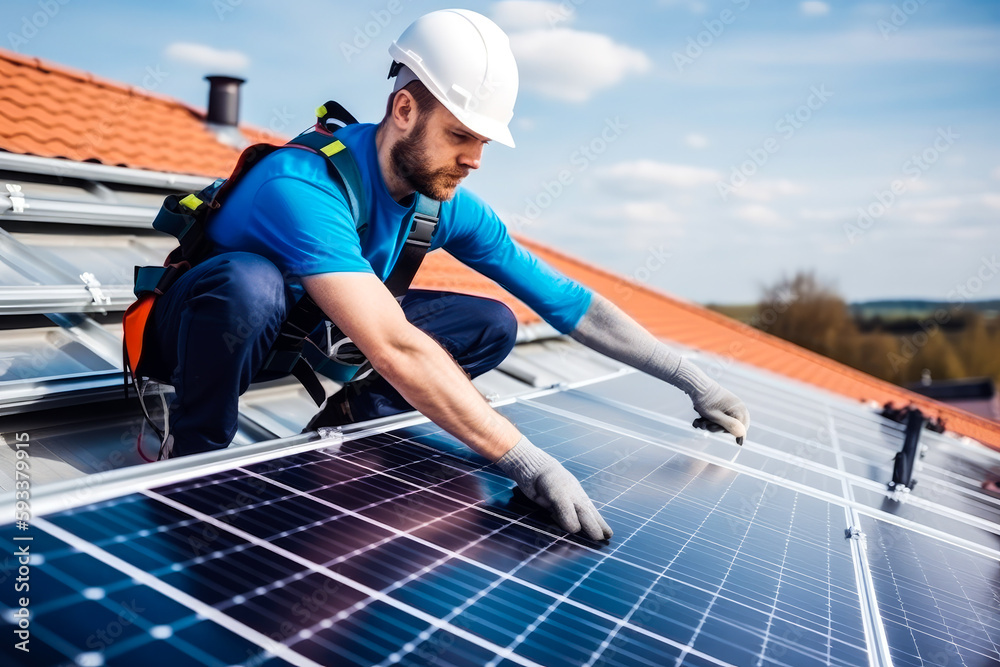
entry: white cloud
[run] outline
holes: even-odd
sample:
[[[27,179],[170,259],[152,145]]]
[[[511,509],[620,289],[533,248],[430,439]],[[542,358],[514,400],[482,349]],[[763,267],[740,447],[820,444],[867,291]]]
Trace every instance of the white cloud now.
[[[685,136],[684,141],[690,147],[697,149],[701,149],[706,148],[709,144],[708,139],[703,135],[696,133],[692,133]]]
[[[528,131],[534,130],[537,126],[537,123],[535,119],[527,117],[519,117],[514,120],[516,127],[521,130]]]
[[[1000,210],[1000,194],[991,193],[987,193],[982,195],[981,199],[984,204],[990,208]]]
[[[991,177],[997,180],[1000,180],[1000,167],[997,167],[991,171]]]
[[[799,218],[805,220],[813,220],[823,222],[832,222],[848,220],[857,216],[857,209],[846,207],[834,207],[832,208],[807,208],[799,209],[796,215]]]
[[[817,0],[808,0],[800,3],[800,8],[803,14],[814,16],[819,16],[828,14],[830,10],[830,6],[825,2]]]
[[[506,31],[519,31],[543,28],[552,28],[561,23],[573,22],[575,9],[568,1],[563,3],[529,0],[503,0],[492,5],[490,12],[492,19]]]
[[[950,241],[956,240],[975,241],[988,238],[992,230],[988,227],[985,226],[981,227],[973,227],[948,229],[946,238]]]
[[[907,193],[916,194],[929,192],[935,189],[939,189],[936,184],[932,183],[928,178],[911,178],[904,181]]]
[[[239,51],[225,51],[201,44],[181,42],[176,42],[169,45],[165,51],[165,56],[169,59],[199,66],[206,70],[206,73],[228,73],[246,69],[249,64],[249,58],[243,53]]]
[[[788,227],[781,216],[771,208],[760,204],[749,204],[737,208],[735,212],[736,216],[741,219],[760,227],[771,228],[771,229]]]
[[[516,58],[522,84],[544,96],[572,102],[584,102],[599,90],[615,85],[630,74],[646,72],[651,66],[651,61],[643,52],[615,42],[607,35],[564,28],[536,29],[510,34],[511,46]]]
[[[715,183],[722,175],[715,170],[687,165],[674,164],[645,159],[620,163],[601,169],[598,175],[634,191],[639,191],[654,194],[662,193],[662,187],[669,187],[687,189]]]
[[[777,180],[751,180],[742,186],[732,190],[732,195],[742,198],[762,202],[770,202],[777,198],[797,194],[804,192],[804,188],[786,179]]]
[[[726,63],[738,57],[744,64],[755,67],[766,64],[783,65],[792,62],[800,64],[862,64],[868,66],[883,62],[932,62],[943,63],[972,62],[995,63],[1000,56],[1000,30],[994,27],[948,27],[920,28],[907,26],[907,30],[892,34],[892,39],[886,40],[875,29],[858,29],[820,34],[783,35],[761,34],[750,39],[718,46],[718,50],[725,51]]]
[[[904,200],[897,204],[899,218],[907,222],[928,225],[936,225],[956,220],[957,211],[966,203],[962,197],[952,196],[950,197],[924,198],[917,200]],[[893,214],[893,208],[888,213]]]
[[[645,225],[675,224],[680,222],[680,218],[676,212],[664,203],[656,201],[626,201],[615,207],[611,214],[620,220]]]

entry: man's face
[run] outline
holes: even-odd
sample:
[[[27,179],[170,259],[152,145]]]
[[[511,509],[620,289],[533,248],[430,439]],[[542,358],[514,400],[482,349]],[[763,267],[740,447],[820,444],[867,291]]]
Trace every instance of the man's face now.
[[[445,201],[451,198],[460,182],[474,169],[479,169],[483,148],[489,142],[486,138],[474,133],[467,128],[445,108],[439,106],[418,114],[413,129],[393,145],[390,151],[390,159],[396,174],[418,192],[438,201]]]

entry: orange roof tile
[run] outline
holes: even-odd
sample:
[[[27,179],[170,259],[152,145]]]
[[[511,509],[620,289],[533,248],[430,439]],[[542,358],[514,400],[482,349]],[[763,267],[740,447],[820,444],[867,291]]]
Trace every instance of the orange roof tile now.
[[[230,173],[240,152],[219,142],[204,124],[204,112],[148,90],[102,79],[91,74],[0,49],[0,147],[10,152],[135,168],[215,177]],[[239,128],[251,143],[284,141],[282,137],[245,125]]]
[[[239,152],[217,141],[204,124],[204,113],[176,100],[100,78],[94,75],[0,49],[0,148],[11,152],[213,177],[230,173]],[[913,404],[931,416],[942,418],[950,431],[977,439],[1000,451],[1000,424],[915,394],[700,307],[603,270],[522,237],[519,241],[554,267],[609,298],[656,335],[690,347],[718,354],[859,400]],[[494,283],[470,270],[443,252],[430,254],[417,276],[414,286],[466,292],[499,299],[511,306],[521,323],[530,324],[541,322],[537,315]],[[285,141],[282,137],[243,125],[240,129],[251,143]]]

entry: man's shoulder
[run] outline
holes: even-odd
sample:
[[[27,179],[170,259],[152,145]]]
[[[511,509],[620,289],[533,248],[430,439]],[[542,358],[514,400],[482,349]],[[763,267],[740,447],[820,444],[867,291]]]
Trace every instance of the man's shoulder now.
[[[311,150],[292,147],[281,147],[261,160],[254,170],[257,176],[262,182],[273,179],[285,178],[298,179],[309,181],[325,181],[332,180],[329,171],[328,161],[325,157]]]
[[[313,150],[291,146],[280,148],[264,158],[255,169],[257,177],[261,183],[275,179],[286,179],[299,180],[316,186],[322,189],[340,191],[332,174],[332,167],[328,158]],[[359,151],[365,146],[365,138],[373,126],[366,124],[358,124],[341,128],[336,135],[349,149],[361,168],[361,158]],[[366,170],[360,169],[363,177]]]

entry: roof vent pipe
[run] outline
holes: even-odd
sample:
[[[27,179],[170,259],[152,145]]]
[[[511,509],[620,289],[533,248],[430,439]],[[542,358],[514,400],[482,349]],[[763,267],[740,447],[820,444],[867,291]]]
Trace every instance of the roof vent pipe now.
[[[208,110],[206,119],[208,123],[224,126],[237,126],[239,119],[239,86],[244,83],[246,79],[222,75],[209,75],[204,78],[210,83]]]

